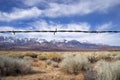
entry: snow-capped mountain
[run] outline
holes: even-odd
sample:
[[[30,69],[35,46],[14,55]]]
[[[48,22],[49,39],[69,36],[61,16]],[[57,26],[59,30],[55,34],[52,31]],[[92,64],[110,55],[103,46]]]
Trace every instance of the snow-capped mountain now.
[[[120,50],[120,46],[112,46],[97,44],[93,44],[86,42],[88,43],[83,42],[85,43],[82,43],[76,40],[66,41],[68,40],[54,40],[48,41],[44,39],[36,38],[20,38],[6,37],[0,36],[0,50],[33,50],[48,51],[79,51],[94,50]]]

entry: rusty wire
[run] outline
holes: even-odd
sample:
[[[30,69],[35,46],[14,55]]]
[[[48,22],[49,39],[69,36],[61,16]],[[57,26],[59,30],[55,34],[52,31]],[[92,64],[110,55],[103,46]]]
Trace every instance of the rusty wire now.
[[[55,36],[55,33],[60,32],[72,32],[85,33],[120,33],[120,30],[114,31],[116,30],[112,31],[114,30],[108,31],[91,31],[77,30],[59,30],[55,29],[57,30],[15,30],[11,31],[13,30],[5,31],[0,31],[0,33],[15,33],[13,34],[20,33],[26,33],[39,32],[43,33],[47,32],[54,33]]]

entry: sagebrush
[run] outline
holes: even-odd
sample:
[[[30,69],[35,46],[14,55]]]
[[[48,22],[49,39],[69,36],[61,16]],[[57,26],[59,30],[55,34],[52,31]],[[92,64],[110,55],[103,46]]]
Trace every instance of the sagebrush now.
[[[112,62],[108,62],[104,60],[101,60],[97,62],[97,64],[92,68],[94,69],[92,69],[85,74],[85,76],[86,80],[120,80],[120,61]]]
[[[60,66],[62,71],[72,74],[77,74],[82,70],[87,70],[89,68],[89,64],[90,64],[87,58],[79,56],[72,56],[70,57],[71,56],[67,57],[62,61],[61,66]]]
[[[26,74],[30,72],[31,72],[31,67],[29,63],[28,63],[24,60],[10,57],[6,57],[0,56],[0,76],[4,76],[15,75],[22,74]]]

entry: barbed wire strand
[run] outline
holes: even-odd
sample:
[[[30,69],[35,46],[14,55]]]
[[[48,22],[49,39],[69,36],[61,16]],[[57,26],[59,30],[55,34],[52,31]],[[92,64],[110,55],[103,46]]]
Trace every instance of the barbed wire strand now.
[[[73,32],[86,33],[120,33],[120,30],[114,31],[116,30],[112,31],[114,30],[108,31],[91,31],[77,30],[59,30],[55,29],[57,30],[24,30],[26,31],[22,30],[12,30],[4,31],[0,31],[0,33],[14,33],[12,34],[21,33],[26,33],[39,32],[43,33],[42,32],[44,33],[47,32],[54,33],[54,35],[58,32]]]

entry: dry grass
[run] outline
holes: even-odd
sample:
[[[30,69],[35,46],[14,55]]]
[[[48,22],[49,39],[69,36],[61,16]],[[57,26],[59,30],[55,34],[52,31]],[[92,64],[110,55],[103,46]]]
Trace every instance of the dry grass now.
[[[47,59],[48,59],[52,60],[56,62],[60,62],[63,58],[61,54],[59,53],[50,53],[46,55]]]
[[[67,73],[73,74],[77,74],[81,71],[83,70],[87,70],[89,68],[89,64],[90,64],[87,58],[79,56],[71,56],[73,57],[68,57],[63,60],[61,64],[61,67],[62,71],[66,72]]]
[[[114,66],[114,74],[116,74],[119,79],[119,77],[120,75],[117,74],[120,74],[119,71],[120,69],[119,69],[117,64],[119,64],[120,59],[119,54],[120,56],[120,52],[114,52],[116,51],[111,52],[107,51],[95,52],[47,52],[31,51],[0,51],[0,56],[8,56],[16,58],[18,58],[26,60],[31,64],[32,68],[32,69],[34,72],[30,74],[26,75],[10,76],[0,78],[0,79],[5,80],[85,80],[84,78],[84,74],[86,74],[87,72],[83,70],[80,70],[78,74],[78,75],[67,74],[60,70],[62,69],[59,67],[62,63],[61,61],[62,61],[67,57],[71,57],[80,56],[86,58],[91,62],[90,64],[93,68],[99,64],[97,64],[100,60],[104,60],[111,64],[112,63],[113,63],[112,66]],[[91,75],[91,72],[88,73],[88,74],[94,78],[95,75]],[[97,80],[95,79],[88,79],[91,80]],[[45,60],[41,59],[43,58],[45,58]],[[76,61],[80,61],[78,60],[80,59],[76,60]],[[107,76],[102,77],[104,78]],[[105,71],[104,69],[103,72]],[[42,54],[42,58],[41,57]],[[102,64],[104,64],[103,62]],[[112,60],[109,60],[110,59]],[[60,60],[60,63],[59,61]]]
[[[99,60],[101,61],[98,61],[94,67],[85,74],[85,76],[86,80],[120,80],[120,61],[110,62],[108,62],[104,60]]]
[[[47,59],[46,54],[40,54],[36,57],[40,60],[46,60]]]
[[[15,75],[22,74],[26,74],[31,72],[31,67],[29,63],[26,63],[28,62],[22,59],[14,59],[16,58],[6,57],[0,56],[0,76],[4,76]]]

